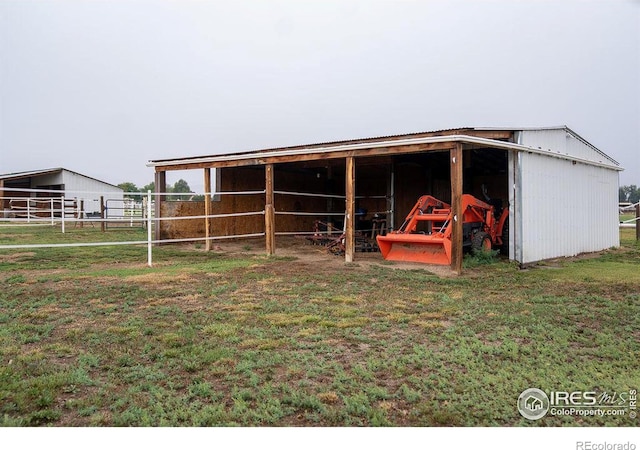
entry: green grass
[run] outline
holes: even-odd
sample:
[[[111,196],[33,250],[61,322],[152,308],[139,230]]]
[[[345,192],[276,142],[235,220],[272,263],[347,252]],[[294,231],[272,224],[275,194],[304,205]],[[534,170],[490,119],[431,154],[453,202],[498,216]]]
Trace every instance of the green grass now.
[[[636,218],[635,217],[635,213],[630,213],[626,214],[621,214],[619,217],[619,221],[622,222]]]
[[[472,268],[484,265],[498,263],[499,250],[488,250],[482,249],[478,250],[474,249],[469,253],[464,255],[463,264],[463,268]]]
[[[0,424],[7,426],[599,426],[637,426],[638,422],[625,417],[546,417],[534,423],[519,416],[515,402],[523,389],[623,391],[640,386],[637,363],[640,352],[640,246],[634,240],[634,230],[622,230],[620,247],[587,258],[549,262],[524,270],[496,258],[467,260],[461,277],[441,278],[421,270],[398,270],[383,264],[310,264],[289,259],[207,252],[190,245],[154,247],[154,268],[146,267],[146,247],[0,250]],[[65,236],[52,227],[16,229],[0,229],[1,243],[80,241],[86,239],[136,240],[143,231],[70,230]]]

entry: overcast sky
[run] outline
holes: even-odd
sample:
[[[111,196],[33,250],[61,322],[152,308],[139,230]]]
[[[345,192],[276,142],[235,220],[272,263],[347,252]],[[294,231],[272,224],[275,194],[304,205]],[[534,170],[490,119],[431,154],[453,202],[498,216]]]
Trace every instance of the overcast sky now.
[[[202,155],[469,126],[521,127],[566,125],[622,164],[621,184],[640,184],[640,2],[636,0],[531,1],[240,1],[0,0],[0,173],[62,166],[114,184],[129,180],[141,186],[153,180],[153,170],[145,165],[151,159]],[[202,190],[201,170],[186,178],[194,189]],[[182,173],[167,176],[174,183]]]

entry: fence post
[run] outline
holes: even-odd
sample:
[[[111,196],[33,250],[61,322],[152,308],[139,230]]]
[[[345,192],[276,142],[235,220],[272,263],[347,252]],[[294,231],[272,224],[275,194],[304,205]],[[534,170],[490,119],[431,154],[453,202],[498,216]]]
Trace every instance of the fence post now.
[[[152,267],[152,226],[151,203],[151,192],[149,189],[147,192],[147,235],[148,247],[147,252],[148,260],[147,262],[149,267]]]
[[[141,210],[142,226],[144,230],[147,226],[147,221],[145,220],[147,215],[147,198],[142,196],[141,201]]]
[[[101,231],[104,232],[105,232],[105,220],[104,222],[105,216],[104,197],[105,196],[100,196],[100,209],[101,227]]]
[[[30,223],[30,197],[27,197],[27,223]]]
[[[84,220],[84,199],[81,199],[80,202],[80,211],[79,215],[80,221],[80,228],[83,228]]]
[[[204,183],[205,199],[204,203],[205,219],[205,251],[210,251],[212,242],[210,239],[211,231],[211,223],[209,217],[211,214],[211,169],[207,167],[208,168],[204,168]]]
[[[53,196],[50,201],[50,206],[51,220],[51,224],[53,227],[54,223],[54,201]]]
[[[636,241],[640,241],[640,203],[639,201],[636,205]]]
[[[63,235],[65,232],[65,199],[64,194],[61,198],[61,228]]]

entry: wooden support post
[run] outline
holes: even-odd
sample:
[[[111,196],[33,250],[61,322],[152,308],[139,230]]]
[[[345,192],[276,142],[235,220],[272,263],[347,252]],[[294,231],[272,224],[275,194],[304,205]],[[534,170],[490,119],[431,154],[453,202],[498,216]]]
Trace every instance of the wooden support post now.
[[[155,194],[162,194],[166,193],[166,171],[155,172]],[[156,195],[155,197],[154,206],[155,204],[154,213],[155,219],[159,219],[161,216],[161,203],[166,200],[164,195]],[[161,240],[161,227],[160,221],[154,220],[153,222],[155,229],[155,235],[154,240]]]
[[[211,219],[207,216],[211,215],[212,210],[211,185],[211,168],[204,168],[204,188],[205,194],[204,205],[205,219],[205,236],[206,240],[205,245],[205,250],[210,252],[211,248],[211,240],[209,239],[211,235]]]
[[[275,241],[275,222],[274,199],[274,168],[273,164],[267,164],[265,167],[265,228],[266,252],[268,256],[274,255],[276,246]]]
[[[101,231],[105,233],[106,227],[106,223],[104,220],[106,215],[105,213],[105,209],[104,196],[100,196],[100,216],[101,220],[100,225],[101,223]]]
[[[5,209],[4,188],[4,180],[0,180],[0,218],[4,218],[5,216]]]
[[[453,216],[452,232],[451,237],[452,244],[451,251],[451,269],[458,274],[462,273],[463,250],[463,216],[462,205],[463,183],[463,152],[461,143],[456,143],[456,147],[450,150],[450,166],[451,188],[451,204]]]
[[[84,199],[81,199],[80,202],[80,209],[79,216],[80,220],[79,224],[80,228],[83,228],[85,215],[84,210]]]
[[[353,262],[355,254],[355,158],[351,156],[346,158],[346,169],[345,173],[346,185],[346,200],[345,223],[345,263]]]
[[[389,176],[387,192],[387,201],[386,205],[389,212],[387,213],[386,228],[390,230],[395,228],[395,163],[392,162],[389,166]]]
[[[640,241],[640,204],[639,202],[636,206],[636,219],[635,224],[636,228],[636,240],[639,241]]]

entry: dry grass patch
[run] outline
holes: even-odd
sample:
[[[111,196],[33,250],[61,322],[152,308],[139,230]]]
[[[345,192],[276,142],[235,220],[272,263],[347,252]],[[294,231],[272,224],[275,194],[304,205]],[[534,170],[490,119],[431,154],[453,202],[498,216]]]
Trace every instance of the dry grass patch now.
[[[171,273],[154,272],[123,277],[124,282],[149,285],[165,285],[169,283],[186,283],[193,280],[193,275],[185,271],[181,272]]]
[[[45,250],[0,266],[0,362],[0,421],[1,425],[106,426],[520,426],[539,425],[632,426],[636,423],[622,417],[547,417],[534,424],[521,417],[514,405],[524,388],[619,391],[640,385],[638,375],[633,371],[639,351],[640,305],[637,277],[628,272],[640,262],[640,246],[626,242],[626,248],[584,261],[562,264],[557,269],[520,271],[515,266],[498,262],[468,270],[460,277],[437,277],[424,270],[404,270],[367,263],[348,265],[333,257],[323,263],[205,253],[185,247],[158,247],[154,269],[143,267],[144,249],[103,248],[98,252]]]
[[[291,313],[274,313],[263,315],[263,318],[268,324],[279,327],[294,326],[311,323],[320,323],[321,317],[314,315],[293,312]]]

